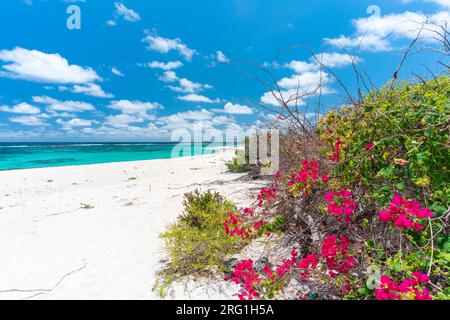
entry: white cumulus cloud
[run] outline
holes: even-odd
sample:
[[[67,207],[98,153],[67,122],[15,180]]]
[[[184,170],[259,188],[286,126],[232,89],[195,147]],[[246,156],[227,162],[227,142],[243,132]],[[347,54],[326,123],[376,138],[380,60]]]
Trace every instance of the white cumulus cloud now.
[[[177,81],[178,85],[172,85],[166,86],[175,92],[186,93],[196,93],[208,89],[212,89],[212,86],[208,84],[203,84],[194,82],[186,78],[179,78],[175,72],[170,70],[171,71],[165,71],[163,75],[159,79],[164,82],[169,83],[173,83]]]
[[[285,77],[278,81],[278,87],[285,89],[299,89],[300,93],[304,92],[308,92],[314,90],[318,87],[327,83],[330,81],[327,73],[318,71],[316,72],[307,72],[300,74],[296,74],[290,77]]]
[[[97,123],[97,121],[85,119],[73,118],[73,119],[66,121],[65,121],[61,119],[57,119],[56,122],[62,126],[63,130],[71,130],[75,127],[89,127],[96,123]]]
[[[120,111],[124,114],[134,115],[147,116],[147,112],[152,110],[161,109],[164,107],[161,104],[153,102],[144,102],[136,100],[132,101],[128,100],[117,100],[111,102],[107,107],[116,110]]]
[[[112,73],[118,76],[123,77],[124,75],[121,71],[114,67],[112,67],[111,70]]]
[[[39,108],[34,106],[27,103],[20,103],[11,107],[5,106],[0,106],[0,111],[11,113],[24,114],[38,114],[42,111]]]
[[[119,114],[117,115],[112,115],[107,117],[106,120],[106,124],[116,128],[124,128],[129,127],[130,124],[143,122],[145,119],[142,117],[138,117],[133,115],[127,114]]]
[[[217,51],[216,53],[217,59],[219,63],[229,63],[230,61],[228,57],[221,51]]]
[[[413,40],[418,34],[422,26],[425,26],[421,33],[421,38],[426,41],[435,41],[433,31],[437,31],[440,25],[447,24],[450,20],[450,11],[443,11],[430,15],[426,15],[420,12],[413,12],[407,11],[396,14],[390,14],[382,16],[373,15],[369,17],[356,19],[352,21],[356,31],[352,36],[341,35],[336,38],[328,38],[324,39],[325,42],[338,47],[349,48],[358,48],[362,50],[373,51],[378,52],[394,50],[396,47],[393,42],[400,39]]]
[[[140,21],[141,19],[140,15],[136,12],[133,10],[126,7],[123,3],[115,2],[114,4],[116,12],[117,15],[122,17],[126,20],[132,22]]]
[[[92,83],[88,83],[90,84],[82,85],[74,85],[71,91],[75,93],[81,93],[86,95],[91,96],[102,98],[110,98],[114,97],[114,95],[109,93],[106,93],[99,85]]]
[[[215,103],[220,102],[220,99],[216,99],[214,100],[210,98],[203,95],[196,94],[192,93],[193,94],[188,94],[183,96],[179,96],[178,99],[183,101],[194,102],[211,103]]]
[[[12,50],[0,50],[0,60],[8,63],[1,66],[0,72],[0,76],[27,80],[32,81],[48,83],[72,83],[81,84],[88,83],[101,79],[98,75],[92,68],[69,64],[68,60],[58,54],[49,54],[35,50],[30,50],[19,47],[17,47]]]
[[[208,129],[209,130],[214,129],[214,126],[229,124],[234,120],[226,116],[215,116],[212,112],[205,109],[199,110],[191,110],[180,112],[167,116],[159,118],[157,122],[161,129],[170,130],[182,129],[193,130],[195,126],[200,126],[204,129]]]
[[[9,118],[10,121],[13,122],[28,126],[48,126],[48,124],[43,121],[42,118],[36,115],[31,115],[29,116],[24,116]]]
[[[153,61],[145,65],[149,67],[150,68],[166,70],[171,70],[176,69],[184,65],[183,64],[183,63],[179,61],[170,61],[166,63],[157,61]]]
[[[238,104],[233,104],[229,102],[227,103],[226,103],[224,107],[224,111],[229,114],[252,114],[253,112],[251,108],[247,106]]]
[[[33,96],[33,102],[45,105],[46,110],[51,113],[66,112],[75,112],[94,111],[95,107],[89,103],[78,101],[74,101],[70,100],[64,101],[59,100],[46,96]]]
[[[154,33],[148,33],[146,37],[143,40],[143,42],[147,43],[147,49],[150,50],[156,51],[163,54],[169,53],[170,51],[174,51],[178,53],[182,56],[188,61],[191,61],[194,55],[197,53],[196,50],[190,48],[182,42],[180,38],[171,39],[162,37],[153,32]]]
[[[313,72],[321,69],[321,65],[331,68],[341,68],[352,64],[353,61],[358,62],[362,62],[362,59],[356,56],[341,53],[333,52],[324,52],[315,55],[316,58],[312,57],[307,61],[300,61],[294,60],[287,64],[286,63],[286,67],[291,69],[298,74],[301,74],[307,72]]]

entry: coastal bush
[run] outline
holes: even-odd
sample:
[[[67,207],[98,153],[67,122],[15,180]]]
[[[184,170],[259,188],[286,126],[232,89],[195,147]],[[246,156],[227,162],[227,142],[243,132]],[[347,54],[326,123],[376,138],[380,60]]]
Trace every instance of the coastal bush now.
[[[235,211],[235,205],[223,197],[219,193],[210,191],[203,192],[196,191],[184,194],[184,212],[178,219],[176,223],[168,225],[165,232],[160,236],[164,239],[168,256],[168,260],[163,269],[159,274],[155,288],[162,297],[166,294],[171,283],[176,279],[180,279],[184,276],[207,276],[223,267],[228,255],[238,252],[246,244],[236,239],[228,237],[223,227],[223,221],[227,218],[229,213]]]
[[[236,157],[235,157],[231,160],[225,163],[226,166],[229,172],[240,173],[247,172],[251,169],[249,163],[242,161],[238,159],[243,159],[245,158],[241,155],[245,152],[242,150],[236,150]]]
[[[259,231],[270,225],[272,231],[278,230],[290,238],[294,248],[290,257],[271,256],[264,268],[258,268],[252,259],[239,260],[228,279],[241,287],[240,299],[270,299],[282,294],[285,287],[294,279],[306,285],[297,285],[297,292],[291,293],[287,298],[366,299],[450,299],[450,242],[448,234],[449,169],[450,157],[448,149],[449,133],[450,80],[446,77],[437,77],[431,81],[418,83],[404,82],[395,86],[389,83],[379,91],[371,93],[360,103],[330,112],[318,122],[317,130],[308,133],[312,138],[298,138],[294,143],[304,146],[307,151],[302,159],[302,152],[292,153],[292,158],[282,164],[282,168],[268,188],[261,189],[254,207],[246,208],[239,213],[234,213],[224,220],[224,229],[231,238],[251,239],[271,234]]]
[[[362,104],[355,108],[345,108],[337,112],[330,112],[319,123],[318,133],[326,144],[326,154],[340,164],[334,169],[341,183],[350,185],[357,183],[370,193],[377,205],[383,205],[389,202],[393,192],[399,192],[421,199],[441,214],[447,209],[450,198],[449,137],[450,110],[449,106],[450,88],[450,78],[440,77],[432,81],[416,84],[406,82],[391,89],[370,94]]]
[[[232,172],[239,173],[247,172],[251,170],[251,166],[249,162],[249,138],[245,136],[244,145],[244,150],[239,150],[239,149],[235,151],[236,156],[231,160],[225,163],[226,167],[227,167],[228,171]]]
[[[342,299],[413,300],[450,299],[450,239],[448,231],[449,224],[450,178],[449,165],[450,77],[446,74],[427,81],[422,79],[418,82],[392,80],[380,89],[376,89],[349,101],[348,105],[327,113],[314,125],[301,122],[298,128],[289,127],[280,134],[280,170],[266,186],[260,190],[251,206],[239,210],[216,193],[201,194],[197,192],[185,197],[185,213],[176,224],[170,226],[164,236],[171,257],[163,277],[163,287],[177,276],[211,274],[220,271],[224,278],[240,288],[239,299]],[[255,261],[250,256],[229,262],[228,257],[255,239],[265,247],[264,256]],[[231,171],[244,170],[236,157],[227,165]],[[248,160],[247,148],[236,156]],[[298,119],[293,115],[290,123]]]
[[[450,157],[448,145],[449,140],[450,106],[450,79],[446,75],[430,81],[418,83],[404,82],[393,87],[389,82],[381,91],[369,94],[361,105],[330,113],[320,122],[318,132],[328,148],[327,156],[337,164],[333,171],[339,184],[357,190],[360,206],[365,211],[360,213],[356,220],[363,223],[374,216],[378,218],[380,223],[391,223],[378,240],[370,239],[382,247],[385,258],[373,260],[387,271],[404,273],[425,270],[430,279],[436,299],[448,297],[449,289],[448,279],[450,268],[448,225],[448,212],[450,196]],[[393,247],[391,243],[396,243],[398,247]]]

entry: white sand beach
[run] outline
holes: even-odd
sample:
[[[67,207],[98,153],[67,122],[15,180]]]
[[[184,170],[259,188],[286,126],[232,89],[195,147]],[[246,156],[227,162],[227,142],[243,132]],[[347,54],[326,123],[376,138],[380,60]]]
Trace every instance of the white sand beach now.
[[[152,291],[155,275],[165,254],[159,236],[167,223],[173,222],[182,211],[182,200],[183,194],[196,188],[216,190],[242,205],[249,201],[249,189],[256,183],[242,178],[243,174],[226,173],[225,160],[231,159],[234,152],[229,150],[220,154],[183,158],[66,167],[3,171],[0,175],[0,299],[158,299],[157,295]],[[171,298],[226,298],[225,294],[211,290],[202,290],[190,295],[180,290]]]

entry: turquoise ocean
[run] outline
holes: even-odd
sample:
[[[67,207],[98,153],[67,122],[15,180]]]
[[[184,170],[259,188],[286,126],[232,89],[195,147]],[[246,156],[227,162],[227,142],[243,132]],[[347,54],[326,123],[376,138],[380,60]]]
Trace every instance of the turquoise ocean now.
[[[183,156],[188,156],[219,152],[222,145],[206,144],[191,144],[180,146],[173,143],[158,142],[156,143],[0,143],[0,170],[53,167],[118,162],[171,158],[174,148],[177,147],[176,157]]]

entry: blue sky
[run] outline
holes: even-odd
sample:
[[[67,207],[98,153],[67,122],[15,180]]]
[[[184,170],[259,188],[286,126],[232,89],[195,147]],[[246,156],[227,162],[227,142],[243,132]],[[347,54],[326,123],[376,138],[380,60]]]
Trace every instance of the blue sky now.
[[[230,125],[239,125],[245,128],[273,121],[276,117],[269,110],[278,110],[276,100],[261,80],[271,81],[256,65],[262,66],[274,76],[286,101],[298,87],[311,94],[311,98],[299,101],[299,109],[309,113],[320,81],[324,104],[322,110],[345,103],[341,90],[331,75],[320,68],[311,58],[310,49],[354,91],[354,78],[350,56],[357,60],[378,87],[389,79],[406,46],[417,34],[418,24],[427,18],[436,23],[450,22],[450,0],[397,0],[383,1],[345,0],[334,1],[314,0],[219,0],[212,1],[186,0],[143,1],[133,0],[114,1],[103,0],[5,0],[0,5],[0,141],[145,141],[168,140],[174,129],[191,128],[195,121],[201,121],[205,128],[220,130]],[[426,74],[426,64],[436,72],[436,54],[413,54],[400,75],[408,79],[412,73]],[[75,4],[80,10],[81,29],[69,30],[66,23],[70,15],[65,10]],[[418,48],[437,46],[425,32]]]

